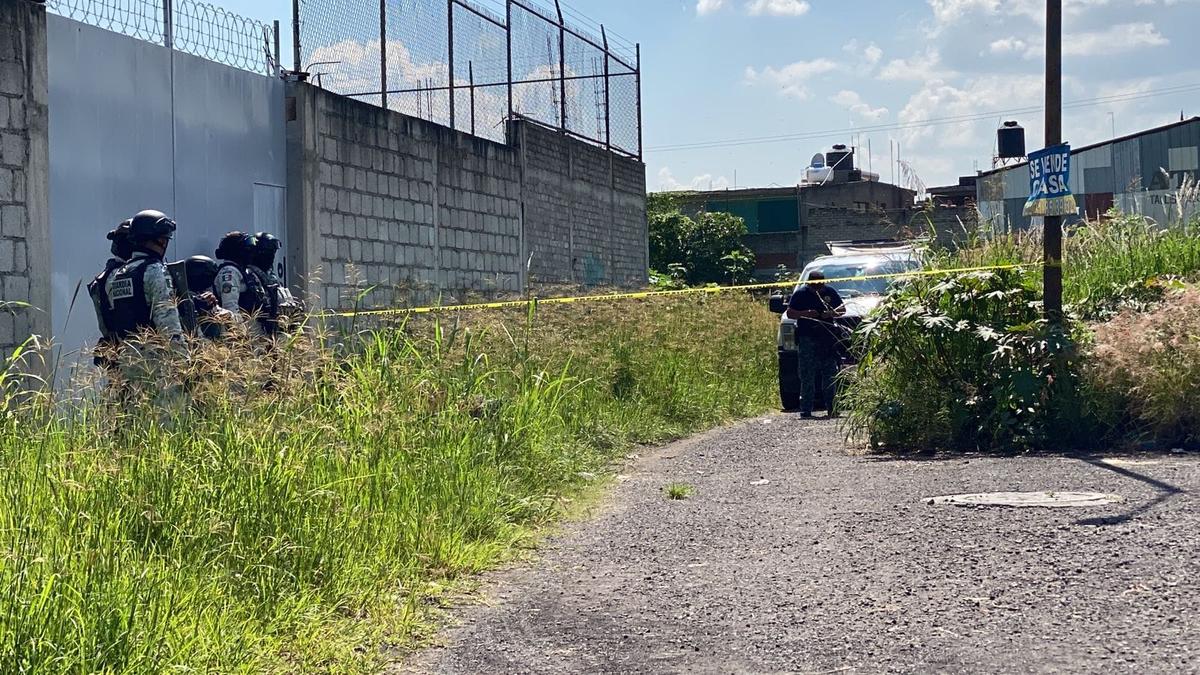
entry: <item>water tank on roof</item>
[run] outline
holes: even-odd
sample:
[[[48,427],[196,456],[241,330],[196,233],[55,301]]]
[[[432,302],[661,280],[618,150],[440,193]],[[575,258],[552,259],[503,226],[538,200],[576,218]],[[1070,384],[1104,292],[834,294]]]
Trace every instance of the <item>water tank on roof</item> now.
[[[1025,130],[1015,121],[1006,121],[998,131],[998,159],[1022,159],[1027,156],[1026,149]]]
[[[833,145],[832,150],[826,154],[826,166],[839,172],[847,172],[854,169],[853,151],[849,149],[843,144]]]

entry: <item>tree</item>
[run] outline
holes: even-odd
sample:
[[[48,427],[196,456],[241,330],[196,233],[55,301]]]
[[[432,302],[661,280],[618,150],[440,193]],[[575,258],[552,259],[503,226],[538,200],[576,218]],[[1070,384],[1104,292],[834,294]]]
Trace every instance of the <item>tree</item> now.
[[[681,212],[677,195],[660,193],[650,195],[647,202],[649,224],[651,269],[666,273],[689,285],[700,285],[712,283],[743,283],[750,280],[754,267],[754,253],[740,241],[748,232],[743,218],[724,213],[699,212],[694,218]]]

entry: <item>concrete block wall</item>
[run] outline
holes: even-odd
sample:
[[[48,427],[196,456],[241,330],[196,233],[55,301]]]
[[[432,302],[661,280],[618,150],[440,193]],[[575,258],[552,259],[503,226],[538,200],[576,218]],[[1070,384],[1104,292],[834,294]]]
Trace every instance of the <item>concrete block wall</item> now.
[[[405,301],[429,302],[440,292],[452,296],[468,290],[519,291],[519,173],[514,154],[505,147],[457,133],[436,125],[301,85],[288,91],[309,114],[310,147],[300,154],[309,171],[296,167],[294,173],[309,175],[306,190],[313,192],[315,226],[289,238],[316,239],[301,268],[320,275],[321,287],[317,292],[324,307],[387,306]]]
[[[44,5],[18,0],[2,0],[0,4],[0,360],[31,335],[49,336],[50,270],[48,200],[48,81],[46,54],[46,19]]]
[[[512,145],[502,145],[298,83],[288,86],[289,256],[295,284],[302,286],[326,308],[381,307],[436,301],[456,301],[467,295],[515,295],[542,284],[642,285],[646,279],[645,170],[640,162],[620,159],[603,150],[525,121],[516,121],[510,130]]]
[[[637,286],[645,284],[648,266],[647,229],[645,202],[645,166],[641,162],[612,154],[602,148],[574,140],[554,130],[533,123],[521,122],[516,133],[524,170],[525,228],[530,284],[573,284],[589,286]]]

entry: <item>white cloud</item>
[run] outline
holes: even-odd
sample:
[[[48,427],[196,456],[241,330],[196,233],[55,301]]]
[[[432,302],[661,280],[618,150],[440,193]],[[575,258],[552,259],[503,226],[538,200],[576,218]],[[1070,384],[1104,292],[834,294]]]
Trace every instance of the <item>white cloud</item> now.
[[[1024,53],[1029,49],[1029,45],[1022,39],[1015,37],[1008,37],[992,41],[989,47],[990,54],[1003,55],[1014,53]]]
[[[1159,32],[1152,22],[1122,24],[1113,26],[1103,31],[1064,35],[1063,54],[1077,56],[1090,56],[1121,53],[1168,45],[1170,41]]]
[[[811,5],[806,0],[754,0],[747,5],[747,9],[750,14],[756,16],[762,15],[798,17],[804,15],[811,9]]]
[[[878,75],[879,79],[887,81],[915,81],[920,82],[950,77],[954,74],[952,70],[942,68],[940,54],[936,48],[930,47],[925,52],[916,54],[906,59],[893,59],[884,66]]]
[[[705,16],[716,12],[724,8],[727,4],[727,0],[698,0],[696,7],[697,14],[701,16]]]
[[[830,98],[831,101],[847,109],[852,113],[864,119],[874,121],[879,120],[887,115],[889,111],[887,107],[882,107],[874,108],[866,103],[857,92],[849,90],[841,90],[837,94]]]
[[[816,76],[837,70],[839,66],[836,62],[826,58],[820,58],[813,60],[796,62],[778,69],[769,66],[760,71],[748,66],[745,73],[746,82],[752,84],[763,82],[776,85],[783,95],[802,100],[810,96],[805,82]]]
[[[677,180],[670,168],[664,166],[658,173],[659,191],[668,191],[694,190],[698,191],[709,190],[721,190],[730,188],[732,184],[725,176],[714,177],[711,173],[696,176],[686,183]]]

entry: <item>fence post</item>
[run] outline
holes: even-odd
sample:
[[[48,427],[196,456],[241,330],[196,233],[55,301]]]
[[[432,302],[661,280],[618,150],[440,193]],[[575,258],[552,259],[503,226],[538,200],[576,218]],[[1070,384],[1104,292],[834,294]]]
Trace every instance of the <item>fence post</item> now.
[[[449,115],[450,127],[456,130],[456,104],[455,81],[454,28],[454,6],[455,0],[447,0],[448,47],[449,87]]]
[[[381,69],[381,105],[384,109],[388,109],[388,77],[387,54],[387,0],[380,0],[380,57],[381,61],[380,65]]]
[[[293,43],[294,73],[298,73],[302,72],[301,40],[300,7],[300,0],[293,0]]]
[[[555,5],[559,23],[559,74],[561,115],[560,117],[562,131],[567,131],[567,110],[565,64],[566,66],[565,53],[565,22],[561,6],[560,0],[555,0]]]
[[[636,87],[637,109],[638,158],[639,160],[643,160],[643,130],[642,121],[643,117],[642,106],[642,89],[641,66],[640,43],[636,44]]]
[[[472,135],[476,135],[476,111],[475,84],[473,74],[473,61],[468,61],[469,72],[470,100],[471,122],[470,130]]]
[[[611,137],[611,108],[610,85],[611,79],[609,57],[609,45],[605,27],[601,23],[601,33],[604,49],[604,97],[605,131],[605,147],[610,153],[612,148]]]
[[[162,15],[163,23],[163,34],[164,46],[169,49],[173,49],[173,0],[163,0],[163,11]]]
[[[273,52],[275,76],[278,77],[282,75],[281,52],[281,28],[279,20],[274,20],[273,25]]]
[[[512,24],[512,14],[513,0],[506,0],[506,20],[507,76],[508,114],[506,121],[506,138],[508,133],[508,127],[514,115],[514,98],[513,55]]]

